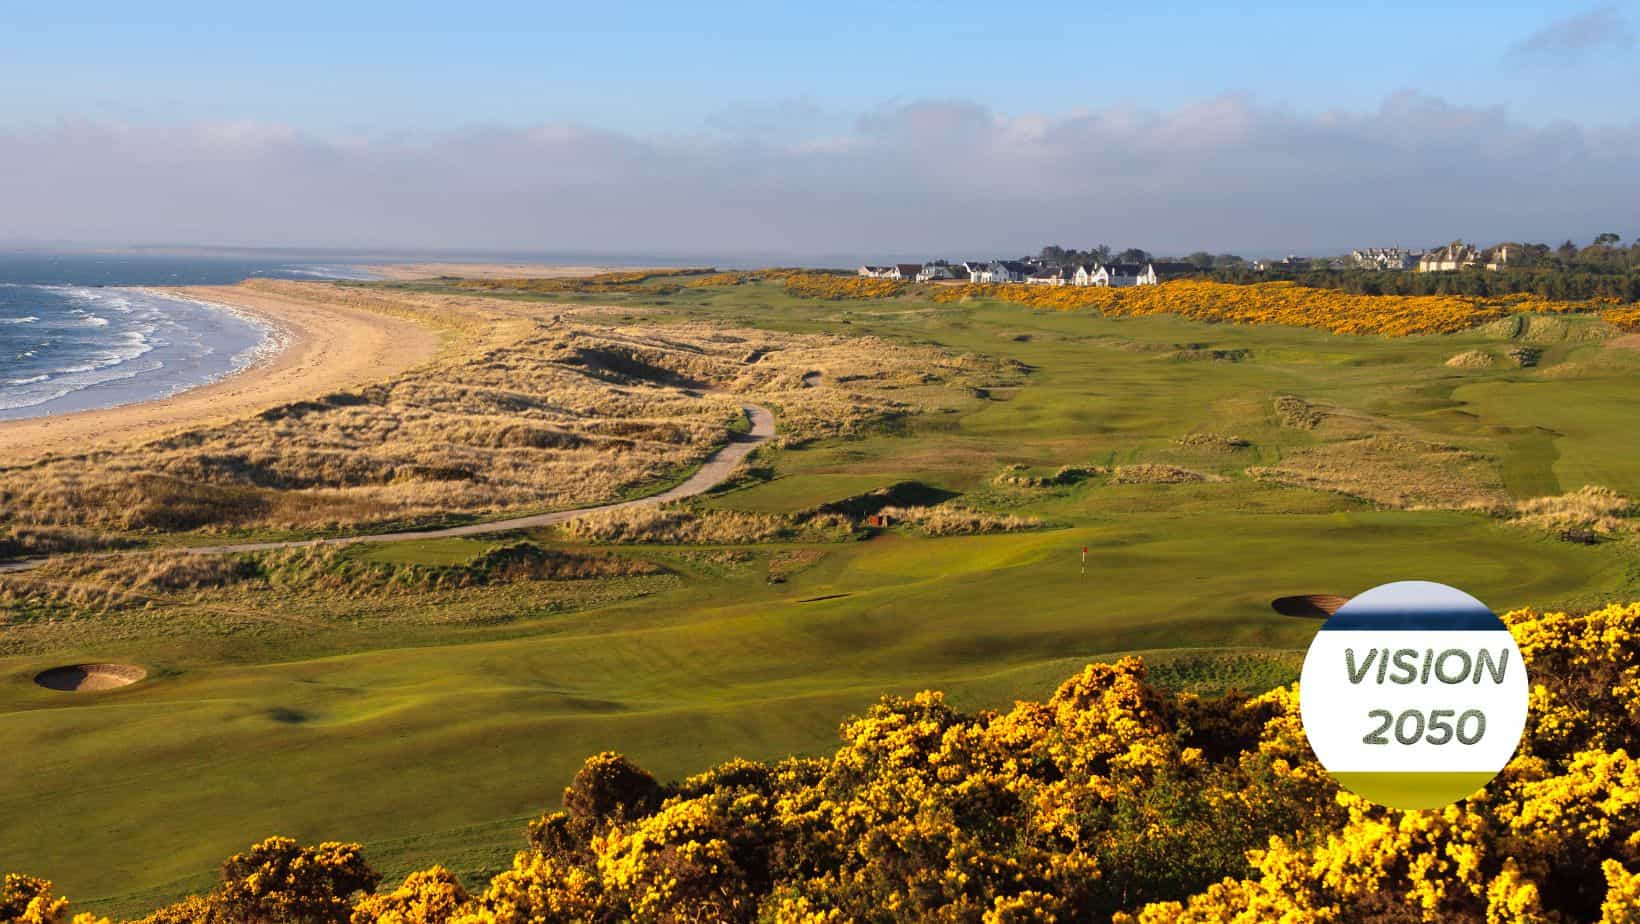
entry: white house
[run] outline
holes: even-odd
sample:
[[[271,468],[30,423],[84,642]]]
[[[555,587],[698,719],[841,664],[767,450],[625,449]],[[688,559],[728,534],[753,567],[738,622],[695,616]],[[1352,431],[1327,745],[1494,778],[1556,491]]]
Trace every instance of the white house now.
[[[893,267],[883,266],[863,265],[859,267],[857,272],[859,276],[869,278],[887,278]]]
[[[1071,279],[1071,284],[1075,286],[1084,287],[1090,286],[1105,287],[1110,285],[1109,271],[1102,265],[1096,264],[1084,264],[1077,267]]]
[[[1123,287],[1144,284],[1154,284],[1154,271],[1149,272],[1150,283],[1144,283],[1140,281],[1145,275],[1147,268],[1136,264],[1113,264],[1106,268],[1108,275],[1108,285],[1112,287]]]
[[[1004,284],[1024,281],[1025,277],[1030,274],[1031,269],[1023,264],[1011,261],[994,261],[984,264],[974,264],[983,267],[975,271],[971,270],[970,281],[987,284]]]
[[[1073,275],[1061,267],[1045,267],[1040,268],[1026,276],[1025,283],[1033,285],[1064,286],[1072,281]]]
[[[935,280],[945,280],[957,278],[962,269],[961,267],[953,267],[944,263],[935,264],[931,263],[924,265],[916,275],[915,280],[920,283]]]
[[[1351,257],[1355,265],[1360,268],[1383,270],[1404,270],[1412,267],[1416,261],[1413,254],[1399,247],[1392,248],[1373,248],[1359,249],[1352,252]]]
[[[1418,265],[1418,272],[1454,272],[1473,267],[1481,261],[1481,254],[1476,248],[1460,241],[1456,241],[1449,245],[1429,251],[1421,259]]]
[[[1019,261],[1000,261],[995,272],[997,282],[1023,282],[1037,269],[1033,265]]]
[[[1067,276],[1068,283],[1075,286],[1112,287],[1121,287],[1139,285],[1156,285],[1161,280],[1154,264],[1115,264],[1105,265],[1093,264],[1078,266],[1075,271]]]

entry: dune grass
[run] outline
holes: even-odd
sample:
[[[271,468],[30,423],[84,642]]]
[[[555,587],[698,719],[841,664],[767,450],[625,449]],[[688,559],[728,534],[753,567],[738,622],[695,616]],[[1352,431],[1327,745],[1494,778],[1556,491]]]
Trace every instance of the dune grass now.
[[[662,776],[681,776],[736,755],[758,758],[829,750],[838,721],[887,693],[940,687],[967,709],[1041,696],[1086,661],[1137,652],[1158,664],[1157,679],[1182,689],[1262,688],[1291,678],[1316,623],[1274,613],[1269,601],[1288,594],[1352,594],[1386,581],[1419,577],[1461,586],[1495,608],[1591,604],[1637,592],[1632,536],[1583,547],[1473,509],[1426,509],[1249,476],[1247,468],[1291,466],[1362,439],[1455,447],[1502,507],[1594,482],[1632,495],[1640,479],[1632,433],[1611,397],[1632,386],[1640,355],[1570,334],[1595,319],[1569,318],[1536,367],[1449,368],[1445,358],[1469,349],[1502,353],[1528,325],[1428,338],[1343,337],[1297,328],[1213,325],[1174,318],[1109,319],[974,300],[935,306],[913,295],[866,301],[807,301],[765,282],[696,287],[655,279],[605,294],[499,292],[487,297],[518,318],[602,302],[596,321],[676,342],[705,330],[762,331],[768,339],[859,334],[909,356],[976,356],[984,395],[961,384],[959,368],[936,370],[934,382],[880,368],[827,366],[817,388],[800,384],[814,354],[789,356],[790,389],[769,385],[770,402],[802,437],[759,453],[760,474],[695,504],[761,524],[911,480],[960,509],[1040,520],[1030,531],[941,537],[894,526],[862,541],[735,541],[734,532],[695,534],[695,545],[592,543],[558,532],[522,537],[543,549],[644,562],[658,570],[574,580],[543,574],[403,594],[290,583],[153,589],[151,604],[96,614],[70,607],[0,612],[0,747],[28,756],[29,772],[0,775],[0,834],[8,863],[55,880],[81,910],[134,911],[206,883],[218,859],[265,835],[361,840],[388,876],[440,861],[470,878],[506,862],[524,819],[551,805],[585,755],[619,749]],[[347,558],[384,567],[461,569],[521,537],[354,547]],[[32,684],[42,668],[95,660],[143,665],[150,678],[117,692],[64,695]],[[858,393],[884,412],[900,401],[920,410],[840,431],[816,425]],[[1312,427],[1284,426],[1275,399],[1288,394],[1327,414]],[[1171,466],[1203,477],[1114,483],[1119,466]],[[996,474],[1012,464],[1045,476],[1072,465],[1089,477],[999,485]],[[1179,346],[1246,353],[1239,362],[1179,361]],[[382,289],[439,298],[437,284]],[[1457,493],[1421,506],[1462,508]]]

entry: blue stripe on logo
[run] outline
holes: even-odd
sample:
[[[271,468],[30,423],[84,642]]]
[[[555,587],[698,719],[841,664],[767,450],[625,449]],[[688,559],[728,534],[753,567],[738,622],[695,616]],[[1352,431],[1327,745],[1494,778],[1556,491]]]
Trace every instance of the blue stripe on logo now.
[[[1321,631],[1497,631],[1506,629],[1501,620],[1489,610],[1469,608],[1458,609],[1361,607],[1353,611],[1347,604],[1340,609],[1321,626]]]

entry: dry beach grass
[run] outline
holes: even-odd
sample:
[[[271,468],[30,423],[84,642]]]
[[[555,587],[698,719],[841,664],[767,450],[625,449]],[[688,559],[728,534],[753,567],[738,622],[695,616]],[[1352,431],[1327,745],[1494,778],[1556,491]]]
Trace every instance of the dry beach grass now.
[[[119,443],[85,427],[52,458],[0,467],[1,527],[87,527],[114,532],[275,528],[308,530],[572,507],[607,501],[677,480],[745,421],[734,395],[754,395],[779,407],[782,439],[789,444],[850,432],[922,409],[921,392],[950,387],[962,393],[997,372],[989,363],[941,351],[862,338],[730,329],[700,322],[625,327],[599,309],[309,283],[259,283],[215,292],[214,297],[265,305],[274,301],[309,313],[377,317],[386,328],[418,331],[407,354],[421,362],[368,383],[326,392],[333,379],[315,372],[305,393],[270,390],[260,404],[247,395],[230,421],[216,404],[199,422],[144,441]],[[444,337],[446,348],[430,357],[423,340]],[[804,378],[823,371],[827,387],[807,387]]]

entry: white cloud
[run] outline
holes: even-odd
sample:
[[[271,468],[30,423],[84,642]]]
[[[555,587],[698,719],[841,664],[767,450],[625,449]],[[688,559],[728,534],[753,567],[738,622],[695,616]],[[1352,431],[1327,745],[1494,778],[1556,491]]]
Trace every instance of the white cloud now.
[[[1554,239],[1625,226],[1640,209],[1640,123],[1623,126],[1525,125],[1498,109],[1467,108],[1408,91],[1388,98],[1376,111],[1300,114],[1229,95],[1162,112],[1120,105],[1065,113],[1002,114],[966,101],[925,101],[871,111],[831,136],[793,140],[778,123],[761,136],[743,120],[733,133],[646,137],[578,125],[490,126],[376,138],[330,138],[255,122],[164,125],[88,119],[0,131],[0,239],[71,240],[353,247],[456,248],[596,252],[1011,253],[1048,243],[1137,245],[1160,251],[1328,249],[1382,243],[1426,244],[1456,237]]]

